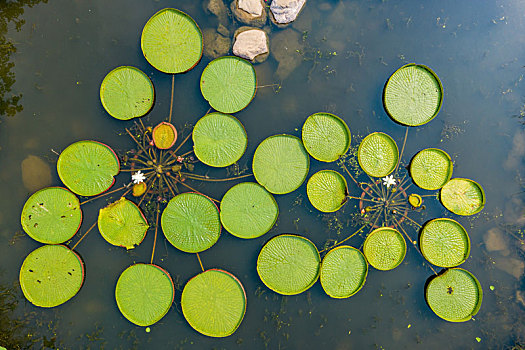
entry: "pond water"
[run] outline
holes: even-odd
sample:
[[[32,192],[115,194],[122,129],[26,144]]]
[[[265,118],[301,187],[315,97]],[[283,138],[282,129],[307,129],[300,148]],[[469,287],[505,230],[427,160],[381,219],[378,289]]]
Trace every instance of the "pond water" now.
[[[284,232],[305,235],[321,248],[328,239],[342,239],[356,230],[350,215],[356,212],[355,200],[334,214],[320,214],[308,201],[305,184],[291,194],[276,196],[280,209],[278,224],[267,234],[255,240],[240,240],[224,232],[215,247],[201,254],[204,266],[222,268],[235,274],[243,282],[248,298],[247,314],[238,330],[230,338],[214,339],[197,334],[185,321],[180,310],[180,291],[185,282],[201,270],[195,256],[178,251],[161,238],[155,261],[170,272],[178,286],[173,307],[149,332],[128,322],[118,311],[114,298],[115,280],[130,263],[149,261],[153,239],[151,232],[139,247],[129,252],[109,245],[93,230],[77,248],[86,265],[85,285],[71,301],[52,309],[37,309],[23,298],[17,280],[24,257],[41,245],[23,234],[19,221],[22,205],[39,184],[60,184],[55,168],[57,153],[76,140],[95,139],[122,151],[133,147],[132,141],[121,133],[133,123],[110,118],[99,102],[99,86],[104,76],[113,68],[124,64],[138,67],[151,77],[156,89],[156,104],[145,120],[155,125],[168,115],[171,78],[148,65],[140,49],[140,32],[148,18],[162,8],[175,6],[192,16],[203,30],[217,27],[217,18],[205,12],[200,0],[144,1],[23,0],[0,2],[2,47],[1,72],[3,80],[0,133],[0,302],[0,344],[7,347],[64,348],[296,349],[505,348],[525,343],[525,305],[524,261],[525,195],[523,189],[525,134],[520,117],[525,117],[524,67],[525,63],[525,3],[521,1],[383,1],[309,0],[295,25],[282,30],[269,25],[270,39],[287,31],[299,32],[301,49],[290,53],[298,67],[284,74],[273,57],[256,66],[258,85],[280,84],[280,88],[261,87],[249,107],[234,115],[243,122],[249,138],[248,147],[238,165],[250,168],[255,147],[268,136],[280,133],[298,135],[306,117],[318,111],[333,112],[346,121],[356,139],[375,131],[388,132],[401,146],[406,128],[392,122],[382,107],[382,89],[390,74],[410,61],[430,66],[440,78],[445,90],[443,108],[432,122],[409,130],[404,156],[405,163],[422,148],[444,148],[454,159],[454,177],[472,178],[483,186],[487,200],[484,210],[471,218],[449,214],[437,201],[429,200],[425,211],[414,216],[421,223],[435,217],[453,217],[468,229],[472,246],[469,259],[461,266],[476,275],[484,290],[482,307],[475,319],[464,323],[449,323],[437,317],[426,304],[423,293],[426,280],[433,274],[417,251],[410,246],[403,264],[388,273],[370,268],[365,287],[350,299],[336,300],[328,297],[318,283],[301,295],[285,297],[268,290],[258,278],[255,267],[259,250],[270,237]],[[192,71],[175,77],[174,123],[180,130],[186,123],[193,124],[210,108],[200,93],[198,80],[209,59],[204,57]],[[38,157],[51,168],[50,175],[31,180],[22,178],[22,162],[30,156]],[[107,201],[102,199],[84,206],[84,233]],[[198,189],[219,199],[232,184],[204,184]],[[340,170],[337,165],[311,161],[310,174],[325,168]],[[222,177],[226,173],[198,165],[196,171]],[[349,181],[349,192],[356,197],[362,193]],[[348,242],[358,248],[364,239],[358,236]],[[117,183],[129,182],[129,174],[121,174]],[[8,50],[7,42],[13,42],[16,52]],[[9,98],[22,94],[18,103]]]

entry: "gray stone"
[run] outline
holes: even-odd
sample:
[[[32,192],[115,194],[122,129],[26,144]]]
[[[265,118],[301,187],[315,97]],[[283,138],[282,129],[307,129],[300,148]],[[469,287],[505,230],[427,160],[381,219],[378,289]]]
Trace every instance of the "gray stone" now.
[[[267,35],[263,30],[250,28],[245,30],[239,30],[235,37],[235,40],[233,46],[233,54],[240,57],[253,61],[258,56],[266,54],[266,58],[269,51],[268,44],[268,39]]]
[[[306,1],[307,0],[273,0],[270,7],[270,10],[272,14],[272,20],[277,24],[287,24],[294,21],[298,16]]]
[[[266,22],[267,18],[267,12],[265,8],[263,0],[233,0],[230,6],[232,12],[237,20],[242,23],[252,26],[259,27],[263,27]]]
[[[509,255],[508,244],[507,240],[502,231],[499,228],[495,227],[487,231],[487,232],[483,237],[487,251],[491,252],[496,251],[500,252],[501,254],[505,256]]]
[[[304,45],[301,39],[301,36],[296,30],[290,29],[282,30],[273,36],[270,45],[270,50],[272,55],[279,64],[275,73],[278,79],[284,79],[290,75],[302,62],[303,57],[299,53],[298,51],[302,50]]]
[[[513,258],[495,258],[494,261],[497,268],[513,276],[519,280],[523,276],[525,269],[525,263],[521,260]]]
[[[228,10],[228,9],[222,0],[208,0],[203,3],[204,9],[206,11],[214,15],[218,18],[220,24],[227,26],[229,25]]]
[[[208,28],[203,31],[204,45],[204,55],[209,58],[212,59],[225,55],[230,51],[231,45],[231,41],[229,37],[222,36],[221,34],[217,33],[214,29]]]
[[[223,36],[225,37],[229,37],[230,35],[230,30],[229,32],[228,28],[221,24],[220,23],[217,29],[217,32]]]
[[[38,157],[33,155],[29,155],[22,161],[21,166],[22,177],[23,183],[25,188],[31,192],[33,192],[49,186],[51,185],[52,180],[50,167],[45,161]]]

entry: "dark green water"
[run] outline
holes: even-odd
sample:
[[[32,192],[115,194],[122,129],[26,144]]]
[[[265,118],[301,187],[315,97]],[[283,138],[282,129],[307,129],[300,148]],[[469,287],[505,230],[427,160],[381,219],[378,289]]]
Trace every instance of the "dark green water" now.
[[[0,34],[18,50],[11,53],[2,45],[2,79],[10,73],[16,82],[2,95],[0,134],[0,284],[17,294],[18,306],[5,312],[8,302],[2,299],[0,335],[26,340],[29,333],[36,342],[33,348],[79,348],[290,349],[505,348],[525,339],[525,306],[518,296],[525,296],[523,235],[525,224],[523,183],[525,146],[525,133],[519,115],[524,112],[525,6],[522,1],[445,1],[435,2],[405,1],[307,1],[300,30],[308,30],[302,56],[296,52],[300,65],[282,82],[274,74],[278,63],[272,58],[256,67],[259,85],[282,83],[278,94],[270,88],[261,88],[248,108],[236,114],[247,130],[250,143],[239,165],[250,167],[254,148],[266,137],[280,132],[297,135],[306,117],[318,111],[331,111],[345,120],[355,136],[375,131],[387,132],[401,145],[405,130],[387,117],[382,107],[381,94],[385,81],[399,66],[412,61],[430,66],[440,77],[446,91],[440,115],[424,126],[410,129],[405,151],[405,161],[422,148],[437,147],[446,150],[455,160],[454,176],[474,179],[484,187],[488,203],[481,214],[468,218],[450,215],[438,204],[429,204],[427,211],[418,217],[420,223],[437,216],[453,217],[468,229],[472,245],[470,258],[461,266],[475,274],[484,288],[483,305],[475,320],[459,324],[443,321],[430,310],[424,301],[424,283],[433,274],[416,251],[410,247],[402,265],[389,273],[370,269],[364,289],[347,300],[333,300],[324,293],[319,283],[302,295],[283,298],[264,287],[254,269],[259,248],[272,236],[281,233],[298,233],[308,237],[321,247],[328,238],[344,237],[355,230],[348,219],[355,209],[351,202],[336,214],[322,215],[309,204],[304,185],[294,193],[276,197],[281,211],[277,226],[261,238],[249,241],[237,239],[225,232],[213,248],[201,254],[205,266],[224,268],[240,278],[246,289],[248,304],[245,319],[235,334],[225,339],[212,339],[196,333],[185,321],[180,310],[180,289],[176,294],[174,306],[149,332],[128,322],[119,312],[114,301],[114,287],[119,274],[130,264],[149,260],[153,239],[150,233],[138,248],[129,252],[110,246],[94,230],[77,248],[86,265],[86,282],[75,298],[53,310],[36,309],[21,296],[17,280],[23,259],[40,244],[21,234],[19,219],[22,205],[31,193],[22,182],[21,162],[30,155],[41,157],[51,166],[52,184],[60,185],[55,169],[56,154],[73,142],[85,139],[99,140],[117,149],[131,148],[131,140],[119,135],[130,122],[120,122],[108,116],[99,102],[99,84],[108,71],[119,65],[133,65],[148,73],[156,88],[156,104],[149,116],[152,123],[160,122],[168,114],[171,78],[148,65],[140,50],[140,32],[148,18],[162,7],[177,7],[192,16],[202,29],[217,27],[217,19],[204,13],[200,1],[189,0],[169,1],[67,1],[51,0],[17,12],[19,2],[0,2],[2,17]],[[196,122],[209,108],[199,91],[198,79],[209,60],[204,58],[190,73],[176,76],[175,89],[174,122],[177,127]],[[161,239],[155,259],[182,285],[201,270],[195,256],[179,252]],[[85,206],[83,231],[93,223],[104,201]],[[501,238],[506,249],[490,250],[484,238],[491,229]],[[231,184],[201,186],[201,190],[220,199]],[[312,161],[310,175],[323,168],[338,168]],[[21,94],[18,113],[8,98]],[[28,322],[14,333],[15,319]],[[357,237],[350,243],[359,247],[363,239]],[[120,182],[129,182],[128,174],[121,174]],[[350,194],[359,195],[359,191],[350,185]],[[270,41],[280,30],[272,28]],[[323,54],[312,60],[318,50]]]

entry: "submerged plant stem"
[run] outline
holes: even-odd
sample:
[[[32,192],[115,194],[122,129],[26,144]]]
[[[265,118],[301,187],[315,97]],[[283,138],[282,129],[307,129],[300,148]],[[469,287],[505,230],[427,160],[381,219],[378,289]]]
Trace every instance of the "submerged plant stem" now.
[[[190,173],[181,172],[181,175],[190,179],[208,182],[222,182],[236,180],[248,177],[253,176],[252,174],[241,175],[239,176],[221,179],[212,178],[208,178],[204,176],[194,174]]]
[[[175,74],[172,74],[171,91],[170,108],[168,120],[169,123],[171,123],[173,107],[174,88],[174,84]]]
[[[328,248],[322,249],[324,250],[319,251],[319,253],[322,253],[328,250],[330,250],[339,245],[345,242],[363,230],[369,224],[365,224],[355,232],[343,240],[335,244]]]
[[[203,266],[202,262],[198,253],[196,253],[196,255],[198,259],[202,272],[203,272],[205,271]]]
[[[150,264],[153,264],[154,256],[155,252],[156,244],[158,229],[159,214],[160,212],[159,208],[159,204],[157,201],[156,212],[156,219],[154,237],[153,247],[152,251]]]
[[[215,202],[220,203],[220,201],[213,198],[207,195],[205,195],[199,191],[188,185],[181,181],[179,181],[179,183],[189,189],[194,192],[202,195],[206,197]]]
[[[407,125],[406,129],[403,143],[400,155],[398,159],[398,161],[395,170],[394,169],[394,174],[398,173],[397,172],[397,170],[401,161],[406,143],[408,134],[409,127]]]
[[[105,192],[97,196],[91,198],[80,203],[80,205],[82,205],[98,199],[108,195],[119,191],[123,189],[128,187],[130,184],[126,185],[125,185],[117,189],[107,192]]]
[[[82,236],[77,242],[71,249],[72,252],[80,243],[93,228],[97,225],[98,221],[96,221]]]

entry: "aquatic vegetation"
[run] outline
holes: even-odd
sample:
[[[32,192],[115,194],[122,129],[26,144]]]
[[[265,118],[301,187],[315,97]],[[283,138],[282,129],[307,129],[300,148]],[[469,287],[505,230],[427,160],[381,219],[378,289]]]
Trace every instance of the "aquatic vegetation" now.
[[[308,117],[302,126],[302,138],[286,134],[273,135],[262,141],[253,154],[253,176],[257,182],[243,182],[231,187],[220,201],[192,188],[192,182],[211,182],[237,180],[252,176],[247,174],[224,178],[212,178],[195,172],[195,162],[218,168],[235,164],[245,154],[248,138],[242,122],[230,114],[246,107],[255,96],[257,79],[251,62],[235,57],[220,57],[204,68],[200,81],[202,96],[217,111],[205,114],[187,135],[183,129],[180,136],[172,123],[174,74],[188,71],[197,65],[202,55],[202,36],[196,22],[179,10],[165,9],[154,14],[142,31],[141,46],[145,57],[154,68],[172,75],[170,113],[157,126],[146,126],[140,117],[152,109],[155,94],[153,84],[138,68],[124,66],[114,69],[103,79],[100,89],[100,100],[109,115],[121,120],[137,119],[125,131],[135,147],[119,156],[108,146],[91,140],[75,142],[61,153],[57,163],[58,176],[67,188],[52,187],[39,191],[29,198],[22,211],[22,226],[29,236],[45,244],[28,255],[20,270],[20,281],[25,297],[36,306],[55,307],[72,298],[82,286],[85,266],[74,249],[96,225],[102,237],[112,245],[133,249],[142,242],[149,230],[154,236],[151,258],[145,263],[134,263],[121,273],[115,288],[116,303],[123,316],[138,326],[150,326],[162,319],[172,306],[175,295],[174,283],[168,271],[154,263],[159,227],[168,242],[178,250],[196,255],[201,271],[185,284],[181,299],[182,312],[189,325],[202,334],[213,337],[228,337],[240,326],[246,310],[247,298],[242,282],[231,273],[220,269],[205,269],[199,253],[211,248],[219,240],[223,227],[234,236],[245,239],[257,238],[268,232],[276,223],[280,211],[273,195],[286,194],[297,190],[309,176],[310,156],[323,163],[338,162],[361,195],[352,196],[345,176],[334,170],[320,170],[307,179],[306,192],[313,207],[322,212],[335,212],[352,200],[358,200],[361,227],[343,240],[333,242],[320,251],[313,242],[297,234],[280,234],[263,245],[258,256],[256,270],[261,280],[269,289],[284,295],[295,295],[306,291],[320,278],[323,289],[331,298],[348,298],[364,287],[369,265],[379,270],[391,270],[401,264],[407,251],[406,237],[428,262],[435,275],[426,288],[427,303],[438,316],[450,321],[466,321],[480,309],[482,290],[474,276],[462,269],[449,269],[438,275],[432,266],[455,267],[464,262],[470,251],[468,233],[455,220],[438,218],[420,226],[409,214],[424,209],[424,198],[439,196],[409,193],[410,180],[424,190],[440,190],[440,200],[446,208],[459,215],[473,215],[483,208],[485,200],[481,186],[472,180],[452,178],[452,161],[444,151],[430,147],[416,154],[407,169],[401,165],[409,127],[423,124],[434,118],[442,104],[442,87],[436,75],[427,67],[411,64],[398,69],[387,82],[383,98],[386,112],[396,121],[407,126],[401,153],[393,138],[383,132],[374,132],[363,138],[354,154],[348,154],[351,141],[350,128],[341,118],[329,113],[316,113]],[[100,209],[98,219],[71,248],[61,244],[70,240],[82,224],[81,205],[117,192],[119,199]],[[343,244],[366,230],[362,250]],[[403,223],[422,228],[419,243],[410,237]],[[110,190],[121,172],[132,180],[118,188]],[[181,151],[191,137],[194,147],[187,152]],[[448,302],[445,294],[453,295],[452,303]],[[456,312],[446,308],[458,304]],[[76,195],[90,198],[81,202]]]

